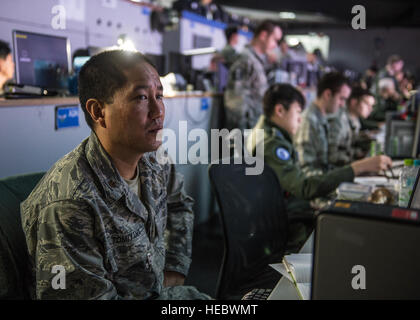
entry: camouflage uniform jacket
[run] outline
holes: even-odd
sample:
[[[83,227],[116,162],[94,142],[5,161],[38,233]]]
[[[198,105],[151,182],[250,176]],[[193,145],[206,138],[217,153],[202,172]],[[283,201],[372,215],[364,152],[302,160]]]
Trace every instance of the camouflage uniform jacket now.
[[[351,117],[346,109],[341,109],[337,114],[328,120],[330,128],[329,135],[329,161],[333,166],[338,167],[348,164],[356,160],[363,158],[367,156],[372,138],[367,134],[361,130],[362,126],[361,119],[356,117]]]
[[[310,107],[303,112],[301,124],[294,138],[294,141],[296,149],[299,154],[299,161],[303,171],[308,175],[319,174],[327,172],[330,168],[328,161],[328,135],[329,127],[327,117],[323,115],[316,105],[313,103]]]
[[[360,121],[358,126],[351,120],[347,110],[343,108],[338,111],[338,112],[328,119],[330,129],[328,138],[329,142],[328,148],[329,156],[329,162],[331,165],[339,167],[352,162],[354,158],[354,151],[353,147],[356,135],[360,129]]]
[[[82,142],[79,146],[56,163],[45,175],[21,207],[22,223],[31,260],[34,266],[36,279],[36,299],[142,299],[158,297],[162,290],[164,271],[174,271],[187,275],[190,263],[193,224],[192,199],[183,193],[183,180],[175,173],[173,165],[158,165],[155,153],[145,153],[139,162],[141,187],[141,201],[128,187],[112,163],[110,158],[101,145],[96,135],[92,132],[91,136]],[[51,272],[54,265],[63,265],[66,271],[65,290],[56,290],[52,289],[52,278],[57,275]]]
[[[229,74],[228,81],[224,97],[226,111],[227,125],[228,129],[236,128],[245,129],[252,129],[255,125],[263,111],[262,102],[264,94],[268,86],[267,78],[265,68],[265,62],[263,58],[255,52],[251,46],[246,46],[230,69]]]
[[[225,64],[229,69],[238,57],[238,53],[236,52],[235,48],[228,44],[221,50],[221,52],[220,53],[224,59]]]

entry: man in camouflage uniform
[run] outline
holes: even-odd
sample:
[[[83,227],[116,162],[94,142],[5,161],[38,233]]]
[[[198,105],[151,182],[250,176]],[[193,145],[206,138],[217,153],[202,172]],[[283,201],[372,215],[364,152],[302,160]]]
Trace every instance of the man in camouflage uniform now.
[[[237,58],[238,57],[238,53],[237,53],[235,48],[237,45],[239,41],[239,31],[238,27],[234,26],[232,26],[225,29],[226,42],[227,42],[225,46],[221,51],[220,53],[224,60],[224,63],[228,69],[230,68]]]
[[[265,69],[267,65],[266,57],[266,53],[275,48],[282,35],[281,29],[273,23],[269,21],[263,21],[257,28],[250,44],[246,46],[238,58],[229,70],[228,82],[225,93],[224,100],[226,108],[226,125],[228,129],[236,128],[243,129],[252,128],[256,123],[259,117],[262,113],[262,98],[268,86],[266,73]]]
[[[274,170],[284,192],[289,220],[289,235],[286,252],[297,252],[305,242],[313,227],[313,211],[308,200],[326,196],[338,187],[341,182],[353,181],[354,176],[367,172],[377,172],[386,168],[392,164],[390,158],[383,156],[378,156],[354,162],[349,165],[330,171],[325,174],[306,176],[300,168],[298,161],[298,155],[292,143],[292,137],[299,128],[301,120],[301,110],[305,103],[303,95],[295,88],[287,84],[277,84],[270,87],[264,95],[264,114],[260,118],[247,141],[247,151],[254,155],[258,144],[264,143],[264,162]],[[257,129],[264,129],[264,139],[258,141]]]
[[[346,101],[350,94],[351,89],[346,78],[339,73],[333,72],[324,75],[318,83],[317,88],[317,97],[310,107],[304,111],[302,118],[302,123],[297,132],[294,138],[295,147],[299,155],[299,161],[303,171],[308,175],[324,173],[331,169],[328,157],[329,153],[328,148],[329,124],[328,125],[327,115],[336,113],[338,109],[344,106]]]
[[[348,164],[354,160],[359,159],[364,157],[369,149],[370,139],[367,135],[361,132],[361,124],[360,119],[366,119],[372,111],[375,100],[373,94],[367,90],[360,87],[354,87],[347,102],[347,108],[342,108],[334,115],[328,119],[330,129],[329,132],[329,143],[328,147],[329,155],[329,163],[338,167]]]
[[[209,297],[199,292],[193,287],[182,286],[191,261],[193,223],[192,200],[183,190],[183,179],[169,162],[163,164],[166,158],[157,156],[155,151],[161,144],[157,136],[163,125],[165,109],[162,98],[162,86],[155,68],[139,53],[131,53],[117,50],[105,52],[91,58],[82,69],[79,76],[79,97],[86,120],[92,129],[91,135],[72,151],[57,162],[45,175],[21,207],[22,223],[31,260],[34,268],[36,299],[205,299]],[[65,270],[65,289],[60,289],[53,285],[56,274],[52,272],[54,266],[63,266]]]
[[[379,70],[376,76],[372,91],[378,98],[380,94],[379,81],[386,78],[391,79],[394,84],[395,89],[397,93],[400,93],[399,86],[399,82],[397,79],[398,74],[403,71],[404,64],[404,60],[398,55],[395,54],[388,57],[387,63],[383,69]]]

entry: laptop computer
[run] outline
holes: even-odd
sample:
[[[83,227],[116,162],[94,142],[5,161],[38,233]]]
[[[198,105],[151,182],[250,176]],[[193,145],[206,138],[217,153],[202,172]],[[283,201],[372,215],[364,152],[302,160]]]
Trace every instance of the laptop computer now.
[[[420,299],[420,253],[418,249],[420,242],[420,210],[360,202],[336,201],[327,209],[318,214],[315,231],[314,244],[311,295],[313,299]]]

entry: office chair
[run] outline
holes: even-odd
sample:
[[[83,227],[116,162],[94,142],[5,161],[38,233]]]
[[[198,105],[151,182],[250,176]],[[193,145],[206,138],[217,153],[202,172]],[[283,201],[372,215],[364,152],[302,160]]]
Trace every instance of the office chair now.
[[[45,173],[34,173],[0,179],[0,299],[30,299],[31,277],[31,273],[28,252],[25,238],[21,223],[20,208],[20,203],[25,200]]]
[[[230,157],[230,164],[211,164],[209,168],[210,181],[219,206],[224,238],[224,256],[219,274],[216,292],[216,299],[240,299],[252,289],[272,289],[282,276],[268,265],[271,263],[281,263],[285,251],[287,238],[288,222],[282,190],[275,174],[270,167],[265,166],[262,175],[245,175],[246,164],[234,164],[234,158]]]

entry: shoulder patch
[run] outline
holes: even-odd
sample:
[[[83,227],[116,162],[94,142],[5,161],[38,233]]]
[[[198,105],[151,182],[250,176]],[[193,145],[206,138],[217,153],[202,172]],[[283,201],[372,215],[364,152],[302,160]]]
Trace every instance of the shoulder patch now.
[[[284,148],[280,147],[278,148],[277,148],[275,152],[277,157],[281,160],[286,161],[290,159],[290,153]]]

